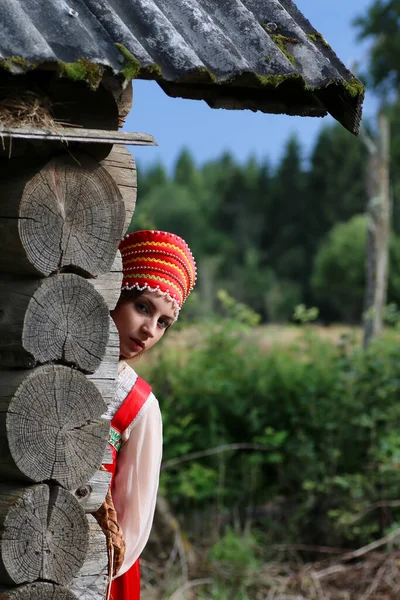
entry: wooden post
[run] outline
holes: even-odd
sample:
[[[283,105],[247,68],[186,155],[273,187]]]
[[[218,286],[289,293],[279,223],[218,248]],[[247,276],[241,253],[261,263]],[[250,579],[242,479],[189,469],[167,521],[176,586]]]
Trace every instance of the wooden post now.
[[[367,212],[368,220],[366,270],[366,284],[364,306],[364,335],[363,344],[366,349],[372,338],[380,333],[382,326],[383,313],[386,303],[387,289],[391,206],[390,199],[390,180],[389,171],[390,149],[390,127],[388,119],[382,109],[378,116],[378,123],[379,137],[376,145],[364,134],[364,139],[370,154],[370,159],[368,169],[368,191],[369,199]]]

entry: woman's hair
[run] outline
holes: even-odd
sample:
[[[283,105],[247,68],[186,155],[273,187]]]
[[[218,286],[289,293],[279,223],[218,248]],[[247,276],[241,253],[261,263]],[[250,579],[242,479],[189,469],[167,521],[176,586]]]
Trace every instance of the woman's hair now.
[[[125,289],[122,289],[121,292],[118,302],[118,304],[122,302],[134,300],[138,298],[143,294],[143,290],[140,290],[136,288],[134,288],[129,290]]]

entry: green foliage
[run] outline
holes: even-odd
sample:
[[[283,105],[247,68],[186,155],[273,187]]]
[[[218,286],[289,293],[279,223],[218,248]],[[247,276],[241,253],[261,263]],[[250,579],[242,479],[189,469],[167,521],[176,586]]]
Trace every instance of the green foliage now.
[[[330,232],[316,254],[312,279],[312,286],[319,304],[327,305],[336,312],[339,319],[349,322],[357,322],[363,309],[365,278],[365,253],[367,238],[367,221],[365,215],[358,215],[346,222],[336,225]],[[390,243],[389,253],[391,265],[389,279],[389,299],[399,301],[400,265],[400,239],[393,234]]]
[[[312,286],[320,301],[330,304],[337,312],[341,318],[348,322],[356,322],[362,312],[365,276],[365,257],[367,233],[365,216],[357,216],[344,223],[336,225],[328,235],[326,240],[320,248],[315,258]]]
[[[370,60],[368,80],[375,87],[386,89],[398,89],[400,81],[400,38],[398,34],[400,25],[400,0],[375,0],[368,9],[366,15],[361,16],[354,22],[358,30],[360,39],[372,39],[373,43],[370,53]]]
[[[307,308],[304,304],[300,304],[295,307],[293,318],[296,321],[302,324],[310,323],[317,319],[319,314],[319,310],[315,307]]]
[[[260,563],[256,555],[257,545],[257,541],[253,535],[249,534],[238,534],[229,528],[225,533],[210,549],[208,553],[208,557],[212,572],[214,571],[218,578],[219,583],[222,584],[224,589],[233,592],[238,600],[247,598],[245,592],[251,584],[260,567]]]
[[[217,295],[225,311],[226,315],[235,320],[236,325],[239,324],[244,324],[250,326],[256,326],[260,321],[260,316],[251,309],[251,308],[244,304],[236,301],[224,290],[220,290]]]
[[[320,340],[308,327],[298,344],[288,347],[275,347],[265,353],[254,343],[255,331],[253,326],[246,330],[230,321],[210,324],[207,331],[190,330],[187,344],[180,347],[165,343],[152,371],[144,374],[152,383],[156,394],[161,400],[164,420],[164,461],[228,444],[257,444],[261,448],[238,451],[230,450],[214,455],[208,455],[167,468],[162,473],[162,488],[177,513],[191,522],[193,514],[202,514],[202,531],[204,536],[216,535],[216,510],[226,523],[239,523],[239,531],[250,518],[254,528],[263,531],[261,546],[284,542],[311,543],[342,546],[368,543],[374,536],[383,534],[400,519],[399,509],[378,508],[377,501],[397,499],[400,492],[398,473],[400,461],[400,441],[396,432],[400,426],[400,367],[398,338],[375,341],[365,354],[347,337],[339,346]],[[235,554],[235,542],[229,532],[214,552]],[[315,317],[306,309],[297,309],[298,316]]]
[[[227,153],[217,160],[198,167],[187,149],[182,151],[170,177],[160,163],[145,171],[139,168],[139,201],[130,229],[149,228],[170,230],[184,237],[193,249],[198,267],[198,281],[195,306],[191,305],[190,318],[203,318],[221,309],[216,293],[223,288],[236,300],[249,306],[265,320],[281,322],[291,320],[295,305],[319,306],[321,318],[327,321],[342,319],[361,322],[364,274],[355,265],[359,265],[364,250],[360,244],[360,236],[346,242],[343,235],[342,249],[357,246],[356,252],[348,258],[348,271],[341,283],[338,279],[338,295],[326,285],[320,284],[324,253],[326,246],[332,246],[332,228],[364,212],[367,201],[365,185],[366,151],[362,142],[349,134],[340,125],[323,128],[312,151],[309,169],[305,169],[302,149],[296,137],[291,137],[285,146],[281,160],[275,169],[251,156],[242,166]],[[400,256],[396,249],[392,249],[391,264],[391,281],[396,280],[400,291],[400,277],[396,265]],[[400,126],[393,137],[394,165],[400,162]],[[398,203],[394,201],[394,229],[400,232],[400,215]],[[391,282],[390,300],[398,301],[398,293]],[[347,267],[341,256],[342,265],[328,267],[337,273]],[[394,171],[394,192],[400,189]],[[318,266],[313,266],[318,252]],[[345,285],[353,286],[346,291]]]

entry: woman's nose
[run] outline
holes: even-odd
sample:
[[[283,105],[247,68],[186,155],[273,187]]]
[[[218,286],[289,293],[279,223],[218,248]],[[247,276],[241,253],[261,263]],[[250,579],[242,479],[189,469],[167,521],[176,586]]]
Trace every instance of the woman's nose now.
[[[151,320],[152,321],[148,321],[146,320],[143,324],[142,329],[143,327],[144,332],[150,337],[154,337],[155,333],[156,326],[156,322]]]

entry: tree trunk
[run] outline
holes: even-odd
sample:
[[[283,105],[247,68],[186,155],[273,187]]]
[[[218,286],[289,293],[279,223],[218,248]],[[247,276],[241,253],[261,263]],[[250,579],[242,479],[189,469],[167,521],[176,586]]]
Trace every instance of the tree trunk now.
[[[59,156],[41,167],[24,168],[21,175],[22,163],[3,165],[0,180],[0,196],[2,200],[0,211],[0,271],[19,274],[49,275],[63,269],[83,272],[92,277],[110,271],[124,230],[125,208],[117,185],[107,171],[96,160],[82,154],[73,158],[69,156]]]
[[[79,571],[84,563],[89,544],[89,526],[84,512],[72,494],[60,487],[42,484],[25,488],[15,488],[3,485],[0,491],[0,527],[1,531],[0,582],[4,584],[19,584],[32,582],[38,579],[46,580],[63,585],[68,584]]]
[[[369,198],[367,214],[368,218],[366,276],[366,284],[364,306],[364,348],[368,347],[372,338],[380,333],[382,326],[383,312],[386,304],[387,290],[391,206],[390,205],[389,156],[389,123],[382,111],[378,116],[379,128],[379,138],[378,147],[371,153],[368,171],[368,192]]]
[[[9,477],[37,482],[48,480],[56,481],[68,489],[74,489],[84,484],[93,476],[100,466],[107,441],[109,422],[101,418],[106,408],[104,401],[95,385],[79,372],[64,366],[46,365],[29,372],[21,371],[3,371],[0,383],[0,427],[3,443],[0,459],[0,473]]]
[[[74,274],[61,274],[42,280],[29,280],[3,276],[0,285],[0,366],[4,368],[29,367],[52,361],[62,361],[91,374],[98,368],[105,353],[108,339],[109,309],[102,297],[86,279]]]

